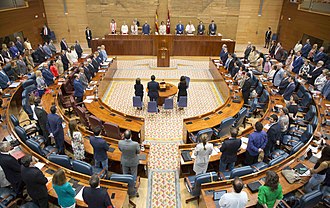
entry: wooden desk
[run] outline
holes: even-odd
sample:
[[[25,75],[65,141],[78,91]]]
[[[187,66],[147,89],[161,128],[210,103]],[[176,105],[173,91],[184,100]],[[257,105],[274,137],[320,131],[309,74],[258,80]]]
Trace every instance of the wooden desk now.
[[[161,106],[164,104],[166,98],[167,98],[174,95],[178,92],[178,87],[172,84],[168,83],[165,84],[169,87],[164,91],[160,91],[159,89],[158,93],[159,91],[159,96],[157,102],[158,105]],[[148,89],[145,90],[148,92]]]
[[[184,35],[180,36],[174,35],[106,35],[104,39],[93,39],[91,42],[92,51],[96,51],[97,47],[101,45],[105,45],[108,55],[141,55],[156,56],[159,48],[159,44],[164,40],[170,44],[168,48],[170,56],[219,56],[222,45],[226,44],[230,53],[234,52],[235,45],[235,41],[226,40],[222,40],[222,36],[192,36]]]

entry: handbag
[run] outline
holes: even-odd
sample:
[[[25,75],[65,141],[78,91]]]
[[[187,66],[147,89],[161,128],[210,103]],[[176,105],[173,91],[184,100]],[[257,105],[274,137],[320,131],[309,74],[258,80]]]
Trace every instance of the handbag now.
[[[293,170],[291,169],[289,170],[282,170],[281,172],[282,174],[289,183],[292,184],[296,182],[297,181],[301,180],[300,176]]]

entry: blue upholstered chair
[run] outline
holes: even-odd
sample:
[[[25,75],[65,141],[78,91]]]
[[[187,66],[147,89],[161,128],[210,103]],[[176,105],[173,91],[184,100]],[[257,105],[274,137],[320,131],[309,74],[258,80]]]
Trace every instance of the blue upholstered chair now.
[[[257,172],[267,168],[268,167],[275,165],[281,162],[286,159],[286,155],[281,155],[277,157],[271,160],[270,160],[268,164],[264,162],[259,162],[250,166],[253,168],[254,168],[254,172]]]
[[[299,142],[301,142],[306,143],[311,137],[313,133],[313,128],[311,124],[308,124],[308,125],[305,131],[300,135],[284,135],[282,141],[283,144],[290,146],[294,146]]]
[[[256,88],[255,89],[256,92],[259,97],[263,92],[264,87],[260,81],[259,81]]]
[[[140,183],[140,179],[138,176],[136,180],[135,179],[132,175],[126,174],[113,174],[110,176],[110,180],[120,182],[127,183],[128,185],[128,192],[129,196],[136,196],[137,192]]]
[[[26,140],[26,142],[27,146],[35,152],[44,157],[48,157],[51,154],[55,154],[57,153],[57,149],[51,146],[48,146],[44,148],[41,147],[39,143],[32,139],[30,139]]]
[[[308,110],[308,108],[312,101],[312,97],[310,93],[309,92],[305,92],[303,98],[302,96],[301,100],[298,105],[299,106],[298,111],[303,112],[309,111]]]
[[[0,188],[0,207],[2,208],[13,207],[13,206],[18,204],[16,203],[22,200],[20,198],[16,198],[17,196],[15,192],[12,188],[4,187],[2,188]]]
[[[25,97],[27,98],[22,98],[22,105],[24,112],[28,115],[29,119],[33,120],[33,112],[31,107],[29,103],[29,97]]]
[[[255,169],[250,166],[242,166],[244,167],[234,168],[232,171],[220,172],[220,176],[219,174],[221,180],[225,180],[232,179],[236,177],[238,177],[253,173]]]
[[[193,197],[194,198],[187,199],[186,202],[187,203],[196,199],[199,204],[200,193],[201,191],[201,185],[205,183],[207,183],[218,180],[218,176],[217,173],[213,172],[208,172],[210,173],[206,173],[192,176],[186,177],[184,179],[185,184],[188,191]]]
[[[142,101],[140,96],[133,96],[133,107],[137,108],[138,109],[142,109]]]
[[[229,134],[230,130],[230,129],[234,123],[235,121],[236,120],[232,117],[229,117],[221,121],[220,125],[218,127],[214,128],[213,128],[215,136],[218,138],[220,138],[228,134]]]
[[[199,143],[200,139],[200,138],[203,134],[207,134],[208,136],[208,140],[210,140],[213,134],[213,130],[210,128],[206,128],[208,129],[204,129],[199,131],[198,132],[196,135],[192,133],[189,134],[189,139],[194,143]]]
[[[14,128],[15,132],[19,137],[21,141],[25,143],[27,141],[25,140],[31,139],[35,141],[39,144],[43,143],[45,141],[44,137],[40,135],[34,136],[28,135],[23,127],[19,126],[15,126]]]
[[[180,96],[178,104],[178,107],[181,109],[185,107],[187,107],[187,96]]]
[[[242,107],[244,108],[241,108],[239,112],[238,112],[234,122],[233,125],[234,128],[238,128],[243,124],[244,124],[244,128],[245,128],[245,124],[244,121],[246,116],[248,112],[247,108],[246,107]]]
[[[49,154],[48,160],[59,165],[63,167],[71,170],[72,168],[72,162],[70,158],[66,155],[61,155],[51,154],[50,156]]]
[[[22,83],[23,90],[24,89],[25,89],[29,86],[37,84],[36,83],[36,81],[32,79],[28,79]]]
[[[297,98],[302,98],[305,94],[307,91],[307,90],[304,85],[300,85],[298,89],[296,95],[299,97]]]
[[[173,98],[166,98],[164,102],[163,109],[166,110],[172,110],[174,105],[173,104]]]
[[[315,207],[322,199],[323,193],[319,190],[315,190],[313,191],[305,194],[300,197],[302,198],[298,199],[300,202],[291,208],[308,208]],[[280,203],[281,207],[283,207],[290,208],[290,207],[283,199]]]
[[[20,208],[39,208],[39,206],[32,202],[28,202],[20,206]]]
[[[37,125],[32,125],[31,127],[31,125],[33,122],[29,119],[24,120],[20,122],[15,115],[11,114],[10,117],[11,122],[15,128],[17,126],[22,126],[26,132],[28,134],[26,135],[32,136],[30,135],[35,135],[38,130]]]
[[[86,162],[78,160],[73,160],[72,163],[73,170],[78,172],[84,174],[91,176],[94,174],[98,174],[100,178],[103,178],[105,176],[105,172],[107,172],[103,169],[94,167],[90,164]]]
[[[147,112],[150,113],[158,113],[158,109],[157,102],[155,101],[149,101],[148,103]]]
[[[187,88],[188,90],[190,82],[190,77],[186,76],[185,75]]]
[[[292,147],[290,151],[290,155],[293,155],[294,154],[302,148],[302,147],[306,144],[302,142],[298,142],[295,146]]]

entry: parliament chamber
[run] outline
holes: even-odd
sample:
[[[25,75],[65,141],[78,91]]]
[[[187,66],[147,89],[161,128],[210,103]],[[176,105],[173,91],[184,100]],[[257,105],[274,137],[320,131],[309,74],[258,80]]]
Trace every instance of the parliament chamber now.
[[[43,207],[38,197],[34,196],[31,186],[37,178],[24,181],[23,170],[32,169],[42,175],[45,181],[40,186],[47,191],[48,207],[102,207],[144,207],[213,207],[329,207],[329,166],[330,104],[329,25],[319,25],[330,20],[327,12],[306,10],[304,1],[281,1],[272,3],[268,0],[260,0],[260,5],[251,0],[240,0],[233,2],[215,0],[205,6],[206,10],[193,15],[186,6],[195,2],[184,1],[180,3],[160,0],[158,4],[147,0],[136,7],[142,10],[138,13],[126,0],[120,5],[111,0],[97,2],[89,1],[78,1],[55,3],[50,0],[36,0],[10,6],[0,4],[0,23],[6,26],[0,36],[2,47],[0,59],[0,85],[1,89],[0,122],[0,162],[1,168],[0,207]],[[18,186],[10,176],[13,166],[6,164],[8,154],[20,170],[15,171],[22,175]],[[19,11],[24,11],[26,16],[33,14],[32,19],[22,19],[21,25],[15,26],[8,17],[18,16]],[[44,109],[47,120],[43,124],[36,108]],[[66,185],[74,193],[58,191]],[[272,173],[277,187],[270,188]],[[63,183],[58,185],[58,174],[63,174]],[[215,5],[224,9],[219,14],[214,11]],[[155,92],[152,85],[156,81],[157,98],[151,95]],[[55,132],[52,122],[53,114],[57,119]],[[240,140],[237,149],[234,144],[232,140]],[[264,142],[258,139],[257,133],[263,135]],[[94,151],[101,151],[105,159],[99,159],[100,153]],[[58,132],[63,132],[61,145]],[[270,195],[261,191],[268,187]],[[311,0],[311,4],[317,5],[321,2]],[[319,26],[319,32],[314,31],[313,26]],[[156,10],[146,11],[147,5]],[[142,95],[137,88],[142,84]],[[121,15],[129,10],[127,18]],[[76,142],[77,131],[81,141]],[[310,18],[304,20],[305,12]],[[196,25],[192,31],[191,22]],[[232,162],[224,162],[225,157]]]

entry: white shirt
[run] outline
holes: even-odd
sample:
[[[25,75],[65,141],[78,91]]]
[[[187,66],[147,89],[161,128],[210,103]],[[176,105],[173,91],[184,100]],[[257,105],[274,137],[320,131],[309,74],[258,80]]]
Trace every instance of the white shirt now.
[[[135,25],[131,25],[131,31],[132,35],[137,35],[138,33],[138,28],[136,24]]]
[[[295,52],[301,51],[302,47],[302,44],[298,43],[297,43],[294,48],[294,52],[297,53]]]
[[[247,204],[248,201],[248,197],[246,192],[245,191],[241,191],[240,193],[233,192],[224,194],[221,198],[219,202],[220,208],[245,208]]]
[[[111,21],[110,26],[110,32],[116,32],[116,23],[112,23]],[[128,32],[128,29],[127,30]]]
[[[123,25],[122,24],[121,29],[122,34],[128,34],[128,26],[127,25]]]
[[[191,33],[195,32],[195,28],[193,24],[189,24],[185,27],[187,28],[185,29],[188,34],[193,34]]]
[[[31,105],[31,108],[33,112],[33,116],[34,120],[38,120],[38,118],[35,113],[35,105]]]
[[[166,33],[166,25],[160,25],[159,32],[160,35],[165,35]]]
[[[315,79],[314,86],[316,87],[318,91],[322,91],[322,90],[324,86],[327,81],[326,75],[325,77],[322,73],[321,75],[320,75]]]

